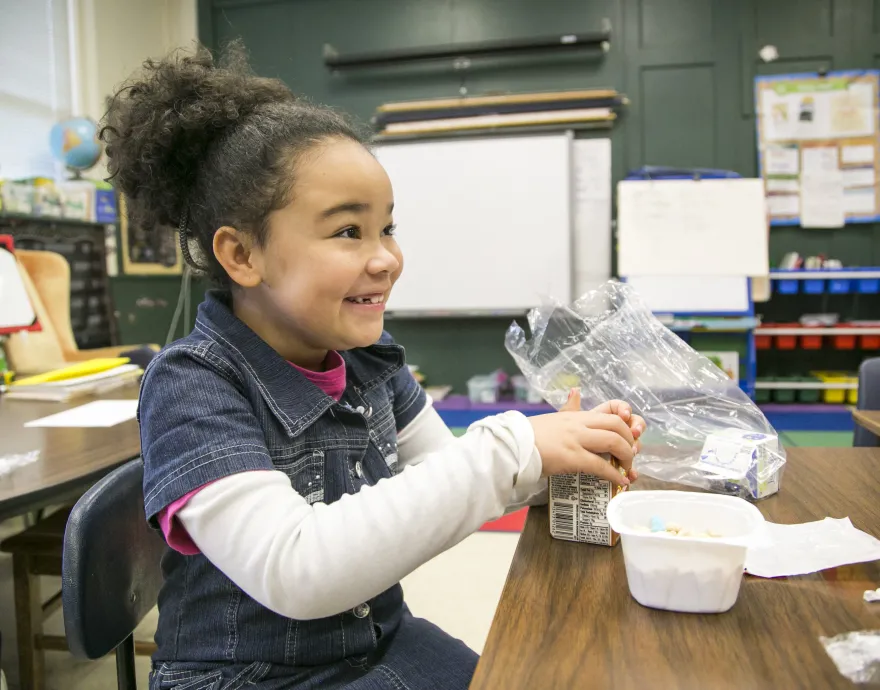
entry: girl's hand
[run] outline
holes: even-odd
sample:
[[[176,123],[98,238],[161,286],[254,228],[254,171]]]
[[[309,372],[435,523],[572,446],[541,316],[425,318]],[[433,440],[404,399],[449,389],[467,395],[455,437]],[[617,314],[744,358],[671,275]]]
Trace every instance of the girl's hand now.
[[[582,472],[606,479],[617,485],[628,485],[632,482],[599,454],[607,453],[615,457],[628,474],[632,473],[632,462],[637,448],[632,426],[644,430],[644,421],[632,413],[628,405],[615,401],[603,405],[590,412],[580,411],[580,393],[574,390],[566,405],[558,412],[529,418],[535,432],[535,444],[542,458],[544,475],[567,474]]]
[[[627,403],[619,400],[612,400],[604,403],[593,409],[591,412],[615,414],[619,416],[629,427],[634,439],[636,440],[635,449],[636,455],[641,449],[641,443],[640,439],[646,428],[646,422],[641,416],[633,414],[631,406]],[[580,405],[580,394],[578,390],[574,388],[568,402],[563,409],[567,409],[569,404],[571,404],[573,399],[577,399],[577,404]],[[632,475],[636,471],[632,471],[629,476],[633,479]]]

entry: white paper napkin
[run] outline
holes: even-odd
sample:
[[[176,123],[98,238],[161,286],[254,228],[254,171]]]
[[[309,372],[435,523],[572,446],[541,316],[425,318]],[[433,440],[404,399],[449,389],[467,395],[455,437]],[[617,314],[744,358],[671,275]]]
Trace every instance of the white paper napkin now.
[[[791,525],[766,523],[768,544],[750,548],[747,553],[745,568],[749,574],[767,578],[805,574],[849,564],[880,560],[880,540],[854,527],[848,518],[838,519],[826,518],[820,521]]]

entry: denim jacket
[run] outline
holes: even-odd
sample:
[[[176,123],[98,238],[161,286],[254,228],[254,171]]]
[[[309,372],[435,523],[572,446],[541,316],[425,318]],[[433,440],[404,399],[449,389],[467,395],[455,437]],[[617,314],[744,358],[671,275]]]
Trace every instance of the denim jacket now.
[[[424,408],[426,396],[404,365],[404,352],[386,333],[376,345],[342,353],[346,365],[347,387],[340,402],[336,402],[291,366],[232,313],[226,296],[212,291],[200,306],[193,334],[162,351],[146,370],[140,397],[139,416],[144,464],[145,513],[155,526],[157,513],[174,501],[205,484],[234,473],[251,470],[280,470],[288,476],[294,489],[310,503],[330,503],[395,473],[397,464],[396,434]],[[156,660],[219,663],[263,663],[302,666],[324,664],[373,651],[379,639],[397,629],[403,610],[402,590],[399,584],[354,608],[324,619],[305,621],[289,619],[258,604],[202,555],[186,556],[169,549],[161,562],[165,579],[160,595]]]

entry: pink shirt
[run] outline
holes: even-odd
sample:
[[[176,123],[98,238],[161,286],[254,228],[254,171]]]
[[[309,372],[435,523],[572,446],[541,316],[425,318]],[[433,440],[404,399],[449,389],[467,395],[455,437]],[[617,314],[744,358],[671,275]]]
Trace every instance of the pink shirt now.
[[[158,521],[161,529],[169,546],[184,555],[196,555],[201,552],[192,540],[179,520],[175,519],[176,514],[186,505],[189,500],[203,488],[214,482],[210,482],[186,494],[170,504],[158,514]],[[342,397],[346,384],[346,374],[344,360],[337,352],[331,351],[325,361],[325,370],[320,372],[308,370],[291,363],[302,374],[310,381],[321,389],[324,393],[338,402]]]

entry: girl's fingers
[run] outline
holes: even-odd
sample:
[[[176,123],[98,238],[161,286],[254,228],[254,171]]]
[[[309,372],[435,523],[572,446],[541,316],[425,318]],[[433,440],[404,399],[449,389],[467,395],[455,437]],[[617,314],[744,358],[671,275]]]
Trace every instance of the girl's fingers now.
[[[632,407],[627,403],[620,400],[610,400],[596,407],[592,411],[597,413],[618,415],[623,421],[628,421],[632,415]]]
[[[630,427],[632,431],[634,438],[638,439],[644,432],[646,428],[646,422],[641,416],[637,415],[632,415],[630,422]]]
[[[634,445],[628,442],[616,432],[607,430],[594,428],[590,429],[584,428],[577,438],[578,442],[584,450],[597,455],[603,453],[607,453],[616,458],[624,469],[629,470],[632,466],[632,462],[635,454]]]
[[[618,486],[627,486],[632,482],[625,476],[611,463],[591,452],[585,450],[578,456],[578,471],[593,475],[602,479],[607,480]]]
[[[613,432],[621,437],[631,446],[635,443],[635,439],[629,425],[625,422],[617,415],[607,413],[597,414],[593,412],[586,412],[579,415],[578,421],[588,428],[593,429],[601,429]]]

